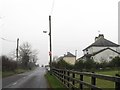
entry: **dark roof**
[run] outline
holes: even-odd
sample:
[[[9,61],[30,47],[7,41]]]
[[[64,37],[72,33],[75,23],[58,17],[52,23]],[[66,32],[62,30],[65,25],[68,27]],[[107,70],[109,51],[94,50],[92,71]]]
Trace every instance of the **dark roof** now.
[[[63,56],[61,56],[56,60],[58,61],[63,59]]]
[[[79,60],[85,57],[89,58],[93,55],[91,54],[85,54],[85,55],[77,59],[78,60]]]
[[[63,56],[66,57],[77,57],[69,52],[66,53],[68,54]]]
[[[120,45],[114,43],[104,38],[101,38],[97,40],[92,44],[83,50],[83,51],[93,46],[100,47],[116,47],[120,46]]]

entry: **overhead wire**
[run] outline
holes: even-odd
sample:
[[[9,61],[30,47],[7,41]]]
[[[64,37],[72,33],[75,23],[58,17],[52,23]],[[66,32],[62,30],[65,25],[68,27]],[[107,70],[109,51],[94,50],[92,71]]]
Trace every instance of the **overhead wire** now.
[[[54,7],[55,1],[56,0],[53,0],[52,4],[51,9],[50,15],[52,15]]]
[[[10,42],[17,42],[15,41],[9,40],[5,38],[1,37],[0,37],[2,40]],[[5,16],[0,16],[0,20],[1,19],[5,18]],[[0,25],[0,27],[4,25],[4,23]]]
[[[9,40],[2,37],[0,37],[2,40],[10,42],[17,42],[15,41]]]

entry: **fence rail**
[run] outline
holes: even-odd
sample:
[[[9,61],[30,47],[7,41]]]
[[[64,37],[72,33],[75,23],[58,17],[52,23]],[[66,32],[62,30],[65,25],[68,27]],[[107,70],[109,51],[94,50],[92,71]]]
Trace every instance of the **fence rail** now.
[[[79,90],[83,90],[85,87],[86,86],[90,88],[92,89],[90,90],[97,90],[95,89],[100,90],[102,90],[102,88],[101,88],[96,85],[97,79],[100,79],[114,82],[115,84],[115,90],[120,90],[120,77],[116,76],[118,75],[114,76],[111,76],[99,74],[97,74],[93,72],[80,72],[71,70],[61,69],[52,68],[52,72],[54,76],[55,75],[67,88],[70,88],[74,90],[76,88],[81,89]],[[83,76],[87,76],[91,78],[90,82],[92,83],[85,82],[83,78],[85,77]]]

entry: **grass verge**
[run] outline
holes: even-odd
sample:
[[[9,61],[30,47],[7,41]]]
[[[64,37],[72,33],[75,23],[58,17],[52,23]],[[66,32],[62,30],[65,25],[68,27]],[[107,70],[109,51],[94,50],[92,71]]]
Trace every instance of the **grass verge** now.
[[[18,74],[22,73],[27,72],[32,70],[25,69],[17,69],[14,71],[6,71],[2,72],[2,78],[3,78],[17,74]],[[33,70],[35,69],[31,69]]]
[[[51,75],[50,74],[49,72],[45,74],[45,78],[46,78],[51,89],[52,87],[52,90],[57,90],[62,88],[66,88],[61,84],[62,83],[58,80],[57,79],[55,76]]]

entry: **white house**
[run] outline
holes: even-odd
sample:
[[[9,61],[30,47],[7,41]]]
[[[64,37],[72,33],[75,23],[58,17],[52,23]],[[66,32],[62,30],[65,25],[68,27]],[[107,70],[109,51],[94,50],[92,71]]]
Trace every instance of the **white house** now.
[[[104,60],[109,61],[113,59],[114,57],[119,56],[120,56],[120,45],[114,43],[106,39],[105,39],[103,34],[99,34],[99,36],[97,37],[95,37],[95,42],[91,44],[91,45],[87,47],[83,50],[84,54],[85,55],[80,58],[83,59],[92,59],[97,62],[100,62]]]
[[[76,56],[69,52],[68,51],[66,55],[65,53],[65,55],[58,58],[57,61],[62,60],[63,60],[69,64],[72,65],[74,65],[76,61]]]
[[[76,56],[69,52],[68,51],[66,55],[64,55],[63,60],[67,62],[69,64],[74,65],[76,61]]]

